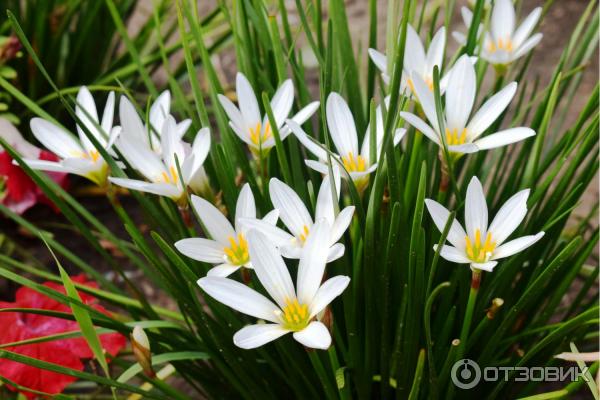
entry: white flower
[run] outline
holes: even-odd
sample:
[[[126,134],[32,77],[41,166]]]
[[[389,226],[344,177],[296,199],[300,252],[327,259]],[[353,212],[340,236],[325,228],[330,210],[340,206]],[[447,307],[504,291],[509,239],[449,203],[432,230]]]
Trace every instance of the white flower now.
[[[345,100],[338,94],[334,92],[328,96],[326,107],[326,116],[330,134],[338,153],[335,157],[344,167],[360,192],[368,185],[369,174],[377,168],[377,160],[370,160],[370,127],[367,127],[360,152],[358,148],[358,139],[353,116]],[[297,123],[291,119],[286,122],[300,142],[317,157],[319,161],[305,160],[307,166],[323,174],[328,174],[327,152],[321,147],[312,141]],[[384,123],[381,109],[379,106],[376,113],[376,155],[380,153],[384,135]],[[407,131],[399,127],[395,132],[393,140],[395,145],[401,140]],[[334,170],[338,167],[338,163],[334,163]]]
[[[258,157],[265,154],[276,144],[267,115],[261,118],[259,104],[251,85],[242,73],[238,73],[236,77],[236,89],[239,109],[225,96],[219,94],[219,100],[230,120],[230,126],[240,139],[246,143],[254,155]],[[277,123],[281,140],[285,139],[290,133],[288,127],[282,127],[290,112],[294,101],[294,90],[292,81],[288,79],[278,88],[270,103],[274,118]],[[299,111],[292,119],[300,125],[310,118],[319,106],[319,102],[312,102]]]
[[[49,121],[39,118],[33,118],[30,123],[31,130],[36,138],[48,149],[60,157],[60,161],[56,162],[32,159],[23,160],[32,168],[47,171],[64,172],[83,176],[101,186],[105,185],[109,166],[85,134],[84,130],[78,125],[79,141],[62,128]],[[121,131],[118,127],[113,128],[114,104],[114,93],[110,91],[104,110],[101,122],[99,122],[97,109],[92,95],[84,85],[79,91],[77,97],[76,114],[82,121],[101,146],[108,151]],[[96,128],[98,124],[101,129]]]
[[[272,204],[279,213],[279,216],[286,227],[291,234],[271,224],[254,219],[242,219],[241,223],[251,229],[257,229],[267,236],[267,238],[277,246],[284,257],[297,259],[302,257],[308,235],[313,230],[315,225],[309,211],[300,198],[290,187],[276,178],[271,178],[269,186],[270,196]],[[325,219],[331,227],[330,236],[328,240],[329,250],[326,262],[332,262],[343,255],[345,249],[343,244],[337,243],[347,229],[352,219],[355,207],[349,206],[343,209],[336,217],[335,213],[333,196],[329,177],[324,177],[318,194],[315,215],[315,221]],[[334,174],[336,178],[336,185],[337,197],[335,201],[339,201],[339,193],[340,187],[339,174]]]
[[[453,246],[443,245],[440,255],[447,260],[458,263],[470,264],[472,268],[488,271],[492,271],[497,264],[496,260],[510,256],[523,250],[535,243],[543,237],[544,232],[540,232],[535,235],[524,236],[505,242],[508,237],[513,233],[525,218],[527,211],[527,201],[530,191],[529,189],[523,190],[512,196],[500,209],[488,228],[488,211],[485,197],[481,184],[477,178],[473,177],[468,185],[465,206],[465,220],[466,232],[458,221],[454,220],[448,234],[447,239]],[[428,210],[438,230],[443,231],[450,212],[440,204],[427,198],[425,202]],[[434,245],[434,250],[438,247]]]
[[[173,117],[169,115],[165,120],[161,132],[161,148],[162,154],[158,155],[149,147],[148,143],[140,140],[136,133],[129,132],[125,128],[116,143],[118,149],[131,166],[147,179],[147,181],[113,177],[109,178],[112,183],[131,189],[169,197],[183,206],[187,200],[184,193],[187,186],[193,187],[192,182],[198,182],[197,174],[203,174],[202,165],[208,154],[211,140],[209,128],[199,129],[192,146],[182,141],[177,130],[177,125]],[[130,111],[138,115],[133,109],[121,108],[125,113],[120,119],[131,117]],[[180,167],[181,177],[177,165],[177,161]]]
[[[217,265],[208,272],[208,276],[226,277],[242,267],[253,268],[248,251],[248,243],[246,237],[247,228],[240,223],[241,218],[256,219],[256,210],[255,201],[249,185],[245,184],[242,189],[237,200],[235,215],[235,228],[215,206],[200,197],[192,196],[192,204],[204,227],[212,239],[200,238],[189,238],[181,240],[175,243],[175,247],[183,254],[195,260]],[[269,224],[275,225],[278,218],[278,211],[271,211],[262,220]]]
[[[515,10],[511,0],[496,0],[493,7],[491,17],[491,28],[489,32],[486,31],[484,35],[483,47],[479,53],[480,57],[492,64],[497,65],[507,65],[526,54],[541,41],[543,36],[541,33],[531,34],[541,15],[542,7],[535,8],[525,19],[518,28],[515,29]],[[473,15],[472,12],[465,7],[462,7],[461,12],[465,25],[470,27]],[[457,32],[453,32],[454,37],[460,44],[465,44],[467,40],[464,34]]]
[[[287,268],[273,244],[262,233],[252,230],[248,234],[249,250],[256,274],[261,283],[274,302],[247,286],[234,280],[218,277],[206,277],[198,280],[199,286],[207,293],[220,302],[245,314],[267,321],[267,323],[261,323],[244,327],[235,334],[233,340],[238,347],[249,349],[261,346],[291,332],[296,340],[308,348],[327,349],[331,343],[331,336],[325,325],[316,319],[317,314],[345,290],[351,278],[345,276],[335,276],[322,283],[328,250],[327,239],[330,235],[328,223],[322,220],[317,223],[307,239],[306,250],[299,261],[296,291]]]
[[[413,74],[418,74],[431,90],[433,90],[433,70],[436,64],[441,71],[443,60],[446,39],[445,28],[440,28],[433,37],[427,52],[419,36],[412,26],[408,24],[405,51],[405,55],[400,89],[403,93],[408,87],[412,93],[415,89],[411,78]],[[384,81],[387,85],[391,79],[387,70],[387,56],[374,49],[368,49],[371,59],[381,72]],[[443,93],[447,83],[448,73],[440,80],[440,87]]]
[[[451,153],[471,153],[517,142],[536,134],[531,128],[517,127],[504,130],[479,138],[484,132],[500,115],[506,108],[516,93],[518,83],[512,82],[487,100],[470,119],[476,95],[476,79],[475,70],[468,56],[463,55],[457,62],[450,75],[445,97],[444,123],[445,131],[442,139],[438,122],[433,94],[419,76],[413,75],[415,91],[425,115],[429,121],[429,125],[416,115],[408,112],[401,112],[401,116],[418,130],[441,147],[443,139]]]
[[[171,116],[170,111],[171,93],[167,90],[159,95],[150,108],[148,115],[149,125],[143,123],[134,106],[125,96],[121,97],[119,106],[119,110],[122,128],[130,135],[134,137],[142,143],[146,143],[155,153],[162,154],[161,142],[162,144],[161,134],[166,119]],[[177,138],[181,139],[191,125],[191,120],[188,119],[176,124],[174,131]]]

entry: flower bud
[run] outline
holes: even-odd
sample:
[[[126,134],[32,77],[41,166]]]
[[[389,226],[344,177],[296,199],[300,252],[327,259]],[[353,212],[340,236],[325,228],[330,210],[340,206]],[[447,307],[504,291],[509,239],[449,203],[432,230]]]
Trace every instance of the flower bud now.
[[[154,377],[155,373],[152,367],[152,360],[150,348],[150,344],[147,336],[143,329],[139,326],[135,326],[130,336],[132,345],[132,348],[135,358],[142,368],[145,374],[150,377]]]
[[[501,298],[493,298],[491,307],[487,310],[487,314],[486,315],[489,320],[494,319],[494,318],[496,314],[504,303],[504,300]]]

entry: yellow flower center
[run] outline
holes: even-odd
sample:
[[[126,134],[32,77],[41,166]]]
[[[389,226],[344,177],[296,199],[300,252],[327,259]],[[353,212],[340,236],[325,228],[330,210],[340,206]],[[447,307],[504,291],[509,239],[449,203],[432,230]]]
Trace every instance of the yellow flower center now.
[[[433,92],[434,88],[434,83],[432,78],[430,77],[425,77],[424,81],[427,85],[429,89],[429,90]],[[414,83],[412,79],[410,77],[408,80],[407,78],[407,83],[410,89],[414,94],[415,92]]]
[[[342,157],[342,161],[345,168],[348,172],[360,172],[366,170],[366,161],[364,157],[360,155],[354,156],[353,152],[349,152],[347,156]]]
[[[230,243],[229,247],[224,248],[224,252],[228,258],[228,262],[234,265],[238,266],[243,265],[249,262],[248,244],[244,236],[241,233],[237,235],[237,239],[231,236],[228,239]]]
[[[303,245],[309,233],[309,229],[308,226],[304,225],[303,228],[303,232],[299,235],[298,239],[300,240]]]
[[[447,146],[464,144],[466,140],[467,133],[467,129],[465,128],[461,131],[460,136],[457,128],[452,129],[446,128],[446,142]]]
[[[266,122],[263,130],[260,122],[258,122],[254,128],[250,128],[250,137],[252,142],[257,146],[262,147],[262,144],[266,142],[272,136],[271,129],[269,122]]]
[[[465,250],[467,255],[470,260],[474,262],[479,263],[487,262],[491,256],[496,246],[496,242],[492,242],[492,237],[491,232],[487,233],[485,242],[481,243],[481,233],[478,228],[475,233],[475,240],[472,242],[468,235],[465,238],[466,246]]]
[[[286,305],[283,309],[283,311],[280,316],[282,323],[284,328],[295,332],[304,329],[308,325],[309,321],[309,317],[308,306],[305,304],[300,304],[297,299],[292,300],[286,300]]]
[[[488,46],[488,52],[493,53],[500,50],[503,50],[507,52],[512,52],[513,48],[512,40],[508,39],[498,39],[496,43],[492,41],[491,40]]]
[[[169,169],[169,173],[166,172],[162,172],[162,180],[164,183],[177,184],[178,180],[179,180],[179,176],[177,172],[176,167],[172,165]]]

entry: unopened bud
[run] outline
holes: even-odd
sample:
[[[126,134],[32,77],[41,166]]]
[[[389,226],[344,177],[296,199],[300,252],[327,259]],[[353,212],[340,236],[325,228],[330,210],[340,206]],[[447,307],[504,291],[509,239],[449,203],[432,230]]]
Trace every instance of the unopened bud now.
[[[135,358],[142,368],[145,374],[150,377],[154,377],[155,373],[152,367],[152,358],[150,348],[150,344],[147,336],[143,329],[139,326],[135,326],[130,336],[132,345],[132,348]]]
[[[333,320],[333,315],[331,311],[330,307],[326,307],[318,316],[318,318],[327,328],[330,332],[332,332]]]
[[[493,298],[491,307],[487,310],[487,314],[486,315],[489,320],[494,319],[495,316],[504,303],[504,300],[501,298]]]

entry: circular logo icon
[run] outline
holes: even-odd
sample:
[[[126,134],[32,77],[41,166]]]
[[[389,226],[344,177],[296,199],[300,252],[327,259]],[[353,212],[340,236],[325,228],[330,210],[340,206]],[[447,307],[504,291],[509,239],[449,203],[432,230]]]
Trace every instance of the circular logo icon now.
[[[481,379],[481,371],[479,365],[475,361],[468,359],[461,359],[456,362],[453,366],[451,372],[451,378],[455,386],[456,386],[462,389],[469,389],[473,388],[478,384]]]

